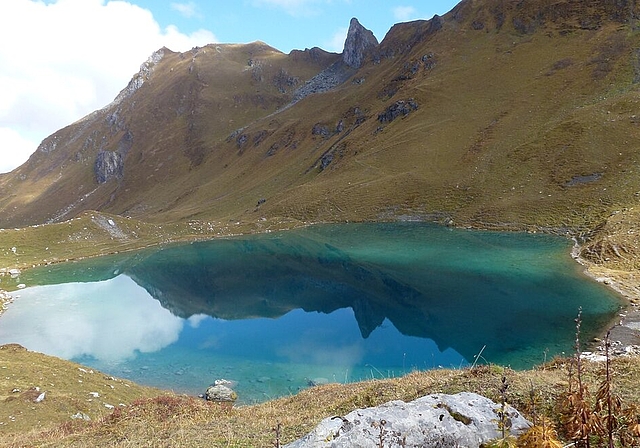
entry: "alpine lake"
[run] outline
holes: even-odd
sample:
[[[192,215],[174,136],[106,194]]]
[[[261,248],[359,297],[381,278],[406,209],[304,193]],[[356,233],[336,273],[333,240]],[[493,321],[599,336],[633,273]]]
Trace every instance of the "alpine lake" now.
[[[0,344],[18,343],[31,350],[78,362],[106,373],[149,385],[197,396],[217,379],[232,380],[241,403],[258,402],[293,393],[314,384],[399,376],[415,370],[464,367],[474,363],[493,363],[520,369],[540,364],[560,354],[573,354],[578,310],[582,309],[581,337],[584,342],[602,333],[612,322],[624,301],[613,291],[585,276],[570,255],[571,240],[540,234],[460,230],[420,223],[323,224],[290,231],[172,245],[32,269],[22,273],[19,280],[28,286],[14,294],[15,300],[0,319]]]

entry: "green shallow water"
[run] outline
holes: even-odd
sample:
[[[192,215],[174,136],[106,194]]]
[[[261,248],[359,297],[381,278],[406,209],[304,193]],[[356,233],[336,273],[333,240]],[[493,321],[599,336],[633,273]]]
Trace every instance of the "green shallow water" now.
[[[218,377],[238,381],[237,390],[243,402],[251,402],[295,392],[313,382],[357,380],[401,375],[415,369],[464,366],[477,360],[528,369],[558,354],[573,352],[577,309],[583,308],[583,340],[596,336],[610,323],[623,302],[612,291],[584,276],[570,256],[570,241],[554,236],[458,230],[417,223],[321,225],[293,231],[171,246],[26,271],[19,280],[28,285],[0,320],[0,343],[17,342],[31,349],[73,360],[142,383],[197,394]]]

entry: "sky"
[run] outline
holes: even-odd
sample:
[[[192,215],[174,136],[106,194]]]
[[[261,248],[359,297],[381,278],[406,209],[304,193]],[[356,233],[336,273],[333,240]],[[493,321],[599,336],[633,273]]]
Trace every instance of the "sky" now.
[[[318,47],[330,51],[341,53],[351,17],[355,17],[381,41],[395,23],[432,18],[435,14],[442,15],[451,10],[460,0],[122,0],[0,0],[0,173],[10,171],[25,162],[44,138],[96,110],[108,105],[127,84],[143,62],[155,51],[164,46],[174,51],[184,51],[211,43],[246,43],[260,40],[288,54],[291,50]]]

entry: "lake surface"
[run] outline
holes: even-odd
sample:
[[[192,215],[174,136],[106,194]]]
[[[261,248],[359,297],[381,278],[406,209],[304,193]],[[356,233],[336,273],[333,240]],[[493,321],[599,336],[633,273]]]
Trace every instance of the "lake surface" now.
[[[570,256],[570,241],[547,235],[457,230],[417,223],[321,225],[293,231],[171,246],[30,270],[21,275],[20,281],[27,284],[0,320],[0,344],[14,342],[34,350],[71,360],[145,384],[193,394],[201,393],[217,378],[238,381],[236,389],[242,402],[254,402],[296,392],[310,384],[331,381],[344,382],[401,375],[417,369],[464,366],[478,361],[527,368],[563,353],[572,354],[577,310],[583,308],[582,336],[585,341],[601,332],[611,321],[623,302],[611,290],[585,277]]]

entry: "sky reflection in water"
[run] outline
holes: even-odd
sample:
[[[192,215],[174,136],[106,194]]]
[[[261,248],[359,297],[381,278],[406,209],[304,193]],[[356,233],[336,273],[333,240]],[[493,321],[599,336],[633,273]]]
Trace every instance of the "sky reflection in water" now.
[[[182,245],[27,271],[22,280],[29,285],[70,282],[26,288],[0,321],[0,343],[17,342],[30,349],[81,362],[92,367],[147,384],[193,393],[201,392],[216,378],[236,379],[240,396],[247,402],[295,392],[315,378],[343,381],[404,374],[413,369],[465,366],[486,344],[485,360],[519,368],[528,367],[572,348],[575,316],[580,305],[584,308],[584,337],[599,331],[614,315],[620,305],[614,293],[584,278],[568,255],[567,241],[549,236],[459,231],[417,224],[352,224],[314,227],[286,233]]]
[[[185,321],[173,315],[132,280],[128,277],[121,275],[105,282],[64,284],[32,287],[21,291],[15,305],[11,307],[10,314],[0,327],[0,340],[12,340],[32,350],[68,359],[90,356],[106,363],[120,362],[133,358],[139,353],[155,352],[177,341]]]
[[[228,321],[198,313],[186,319],[174,315],[126,275],[118,275],[112,279],[99,282],[38,286],[22,290],[0,325],[0,343],[15,342],[36,351],[79,362],[100,370],[147,384],[193,394],[201,393],[212,380],[223,377],[239,381],[238,389],[245,403],[295,392],[305,387],[312,381],[349,381],[400,375],[415,369],[428,369],[440,366],[459,367],[467,362],[451,348],[442,353],[431,339],[403,336],[387,319],[367,338],[363,340],[351,309],[339,309],[329,314],[295,309],[278,318],[253,318]]]

